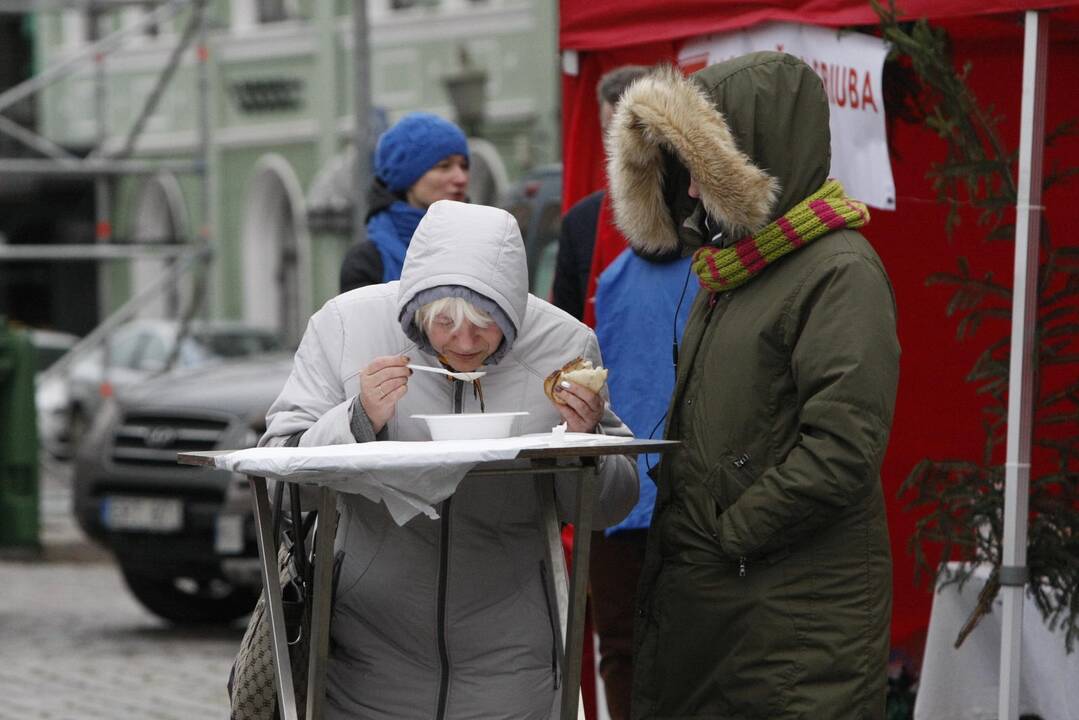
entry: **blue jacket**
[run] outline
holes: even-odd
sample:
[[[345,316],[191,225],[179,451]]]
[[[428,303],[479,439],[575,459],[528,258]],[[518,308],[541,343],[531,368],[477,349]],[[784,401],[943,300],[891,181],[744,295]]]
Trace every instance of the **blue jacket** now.
[[[674,385],[673,343],[676,337],[680,339],[699,286],[695,278],[689,277],[691,257],[667,261],[645,260],[628,248],[607,267],[598,279],[595,302],[597,335],[605,368],[609,368],[608,385],[612,409],[638,438],[663,438],[663,423]],[[649,527],[656,493],[656,486],[647,472],[658,464],[659,454],[638,455],[640,490],[638,503],[623,521],[607,530],[607,534]]]

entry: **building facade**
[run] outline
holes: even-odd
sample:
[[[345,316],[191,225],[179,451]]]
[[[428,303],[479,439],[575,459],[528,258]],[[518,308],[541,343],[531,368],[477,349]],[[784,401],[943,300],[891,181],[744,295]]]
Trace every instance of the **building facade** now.
[[[345,0],[215,0],[207,5],[207,50],[186,49],[137,140],[133,157],[169,159],[206,157],[206,175],[173,173],[119,178],[112,183],[107,198],[110,242],[190,241],[205,234],[215,255],[196,295],[205,300],[210,317],[237,318],[280,329],[297,339],[311,311],[336,292],[339,265],[350,236],[308,226],[308,208],[313,182],[334,164],[351,141],[355,118],[352,3]],[[545,0],[368,0],[367,9],[373,123],[392,122],[406,111],[421,110],[456,117],[444,80],[475,68],[486,73],[486,110],[476,133],[510,176],[558,157],[558,80],[556,4]],[[92,59],[72,75],[39,93],[39,130],[45,137],[66,148],[102,147],[106,156],[123,148],[135,120],[166,69],[192,12],[185,7],[172,17],[139,30],[97,63]],[[64,61],[96,38],[141,23],[155,7],[124,6],[99,15],[95,25],[81,9],[39,13],[36,18],[36,62],[40,70]],[[166,272],[167,260],[142,259],[98,264],[98,312],[101,318]],[[165,317],[182,311],[195,286],[196,269],[171,290],[155,295],[140,312]]]

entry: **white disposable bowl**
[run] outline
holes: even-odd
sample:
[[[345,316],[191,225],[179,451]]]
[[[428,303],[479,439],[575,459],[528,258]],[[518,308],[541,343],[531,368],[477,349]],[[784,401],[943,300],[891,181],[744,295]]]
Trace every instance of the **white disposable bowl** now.
[[[411,417],[422,419],[427,423],[432,440],[454,440],[503,438],[512,436],[515,417],[528,415],[528,411],[518,412],[449,414],[418,414]]]

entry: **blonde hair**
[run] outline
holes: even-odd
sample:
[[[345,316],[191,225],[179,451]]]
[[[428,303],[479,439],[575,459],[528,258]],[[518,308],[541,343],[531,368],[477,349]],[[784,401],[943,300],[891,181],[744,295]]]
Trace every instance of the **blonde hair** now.
[[[479,327],[486,328],[494,321],[490,314],[476,307],[463,298],[457,297],[444,297],[426,304],[417,309],[412,322],[427,335],[438,316],[444,316],[451,320],[455,332],[466,320]]]

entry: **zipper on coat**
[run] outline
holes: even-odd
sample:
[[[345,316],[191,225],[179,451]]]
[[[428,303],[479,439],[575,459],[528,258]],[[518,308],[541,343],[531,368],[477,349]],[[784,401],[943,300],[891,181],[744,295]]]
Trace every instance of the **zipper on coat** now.
[[[548,586],[547,571],[543,560],[539,561],[541,582],[551,631],[552,641],[552,648],[551,657],[554,688],[557,692],[560,686],[558,670],[558,635],[555,624],[557,620],[551,604],[551,590]]]
[[[448,578],[450,527],[450,513],[452,505],[452,496],[443,502],[440,511],[441,524],[440,541],[439,575],[437,605],[437,641],[440,665],[440,679],[436,718],[440,720],[445,719],[450,669],[446,633],[446,610]],[[451,380],[453,389],[453,413],[461,413],[463,408],[463,396],[464,382],[457,380]]]
[[[731,459],[731,464],[737,469],[742,470],[751,459],[748,453],[743,453],[739,456]],[[739,577],[746,577],[746,556],[739,556]]]
[[[445,719],[448,694],[449,674],[450,669],[446,636],[446,608],[448,577],[449,546],[450,530],[450,513],[452,501],[452,496],[443,501],[440,510],[441,523],[440,544],[440,555],[437,616],[437,639],[440,667],[440,680],[436,719],[441,720]]]

